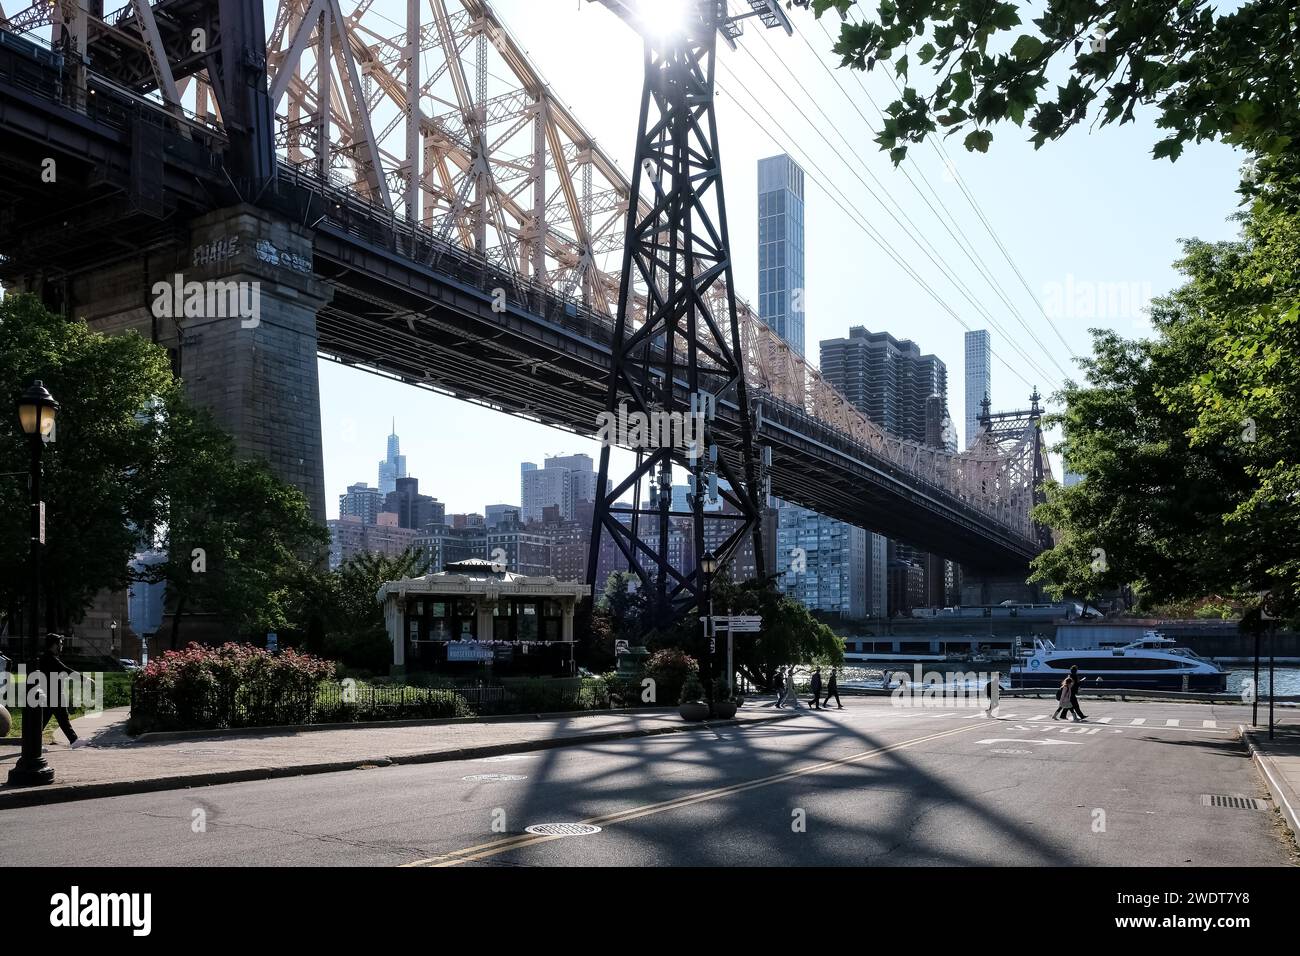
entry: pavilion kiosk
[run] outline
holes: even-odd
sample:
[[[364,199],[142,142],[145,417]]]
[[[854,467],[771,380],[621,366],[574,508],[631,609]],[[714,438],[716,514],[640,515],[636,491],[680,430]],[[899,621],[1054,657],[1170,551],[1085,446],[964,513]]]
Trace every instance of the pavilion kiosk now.
[[[567,674],[574,673],[574,615],[577,602],[591,595],[587,584],[561,582],[552,576],[527,576],[511,572],[480,558],[448,563],[441,572],[383,583],[376,597],[383,607],[386,629],[393,648],[392,669],[395,674],[429,670],[454,670],[464,666],[494,665],[522,673]]]

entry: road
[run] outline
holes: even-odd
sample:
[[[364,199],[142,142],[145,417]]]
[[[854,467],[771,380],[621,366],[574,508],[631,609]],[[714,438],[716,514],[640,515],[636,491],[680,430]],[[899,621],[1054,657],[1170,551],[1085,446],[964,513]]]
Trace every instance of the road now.
[[[1284,865],[1295,860],[1271,810],[1203,806],[1202,794],[1266,798],[1262,783],[1235,732],[1249,708],[1185,704],[1087,702],[1090,721],[1082,725],[1050,721],[1051,701],[1006,701],[997,721],[969,711],[892,708],[887,698],[852,698],[845,707],[749,728],[726,727],[480,760],[381,768],[0,811],[6,865],[698,865],[1210,865]],[[523,832],[528,825],[583,822],[602,828],[589,836],[544,837]]]

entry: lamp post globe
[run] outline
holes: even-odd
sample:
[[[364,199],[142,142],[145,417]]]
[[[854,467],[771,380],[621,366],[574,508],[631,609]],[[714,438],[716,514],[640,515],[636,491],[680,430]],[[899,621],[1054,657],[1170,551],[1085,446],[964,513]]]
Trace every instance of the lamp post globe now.
[[[23,719],[21,755],[6,779],[11,786],[31,786],[53,783],[54,773],[42,755],[44,712],[40,706],[33,706],[32,689],[39,665],[40,617],[40,563],[44,534],[43,510],[41,494],[42,457],[45,440],[52,436],[59,405],[39,378],[23,391],[16,405],[20,429],[28,437],[30,452],[30,511],[29,594],[25,614],[28,640],[26,655],[28,679],[23,689]]]

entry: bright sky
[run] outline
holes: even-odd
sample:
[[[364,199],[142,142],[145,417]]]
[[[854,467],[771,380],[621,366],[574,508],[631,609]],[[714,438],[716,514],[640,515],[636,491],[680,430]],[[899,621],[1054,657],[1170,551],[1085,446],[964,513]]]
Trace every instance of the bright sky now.
[[[839,337],[858,324],[913,340],[947,364],[949,408],[961,431],[963,419],[963,328],[854,222],[868,222],[971,328],[990,328],[994,351],[992,400],[995,410],[1025,407],[1032,385],[1049,396],[1074,369],[1068,352],[1039,309],[1046,308],[1071,351],[1086,354],[1089,327],[1106,326],[1134,336],[1149,328],[1139,307],[1178,284],[1179,238],[1232,238],[1240,153],[1218,143],[1189,147],[1176,164],[1149,158],[1158,134],[1147,115],[1129,126],[1076,131],[1036,152],[1014,125],[996,126],[989,154],[967,153],[956,137],[943,144],[958,173],[955,177],[927,144],[913,150],[907,168],[920,193],[874,144],[866,123],[880,124],[859,80],[882,108],[893,99],[893,86],[879,70],[867,76],[837,69],[824,28],[805,11],[793,10],[796,36],[760,32],[751,21],[739,51],[721,50],[719,126],[737,289],[752,302],[756,296],[756,165],[758,158],[789,151],[806,170],[806,351],[815,363],[820,339]],[[337,515],[337,496],[355,481],[373,484],[394,415],[410,473],[453,512],[481,511],[487,503],[519,503],[519,464],[557,454],[600,451],[593,441],[322,361],[322,415],[329,514]],[[557,93],[621,167],[630,169],[641,86],[641,41],[609,11],[586,0],[494,0],[493,6]],[[962,251],[921,196],[953,217],[1041,345],[1035,342]],[[868,192],[868,183],[905,223],[908,219],[1004,331],[1000,331],[947,279]],[[958,177],[974,197],[1026,281],[1023,285],[962,194]],[[405,4],[378,0],[371,9],[401,21]],[[785,131],[763,117],[754,96]],[[1036,369],[1014,350],[1016,344],[1028,354]]]

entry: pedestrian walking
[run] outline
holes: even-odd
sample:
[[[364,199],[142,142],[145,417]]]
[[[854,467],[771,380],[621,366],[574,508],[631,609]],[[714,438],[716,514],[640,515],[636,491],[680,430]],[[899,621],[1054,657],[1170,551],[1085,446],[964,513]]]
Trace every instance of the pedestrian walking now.
[[[835,699],[839,709],[844,709],[838,694],[837,667],[832,669],[827,686],[825,699],[823,703],[823,707],[828,707],[832,695]]]
[[[49,699],[46,703],[55,705],[46,707],[40,721],[42,732],[52,716],[55,720],[71,746],[76,747],[78,743],[78,736],[72,727],[67,707],[67,682],[63,675],[69,676],[75,672],[62,661],[59,655],[63,652],[63,639],[61,635],[51,632],[46,638],[45,649],[39,660],[39,670],[44,676]]]
[[[1078,670],[1077,665],[1072,665],[1070,671],[1071,683],[1069,703],[1071,709],[1077,720],[1087,720],[1086,716],[1080,710],[1078,699],[1078,690],[1082,680],[1078,676]]]
[[[784,676],[782,671],[779,668],[776,673],[775,682],[775,686],[777,693],[775,704],[776,709],[782,708],[786,693],[786,688]]]
[[[1072,677],[1067,675],[1063,680],[1058,691],[1058,706],[1052,717],[1053,720],[1060,719],[1065,716],[1070,708],[1070,700],[1073,680]]]
[[[990,678],[986,685],[985,689],[987,701],[986,715],[990,718],[996,718],[997,714],[1000,687],[996,676]]]
[[[812,698],[810,702],[814,709],[821,709],[820,698],[822,687],[822,681],[820,668],[816,668],[811,678],[811,684]]]

